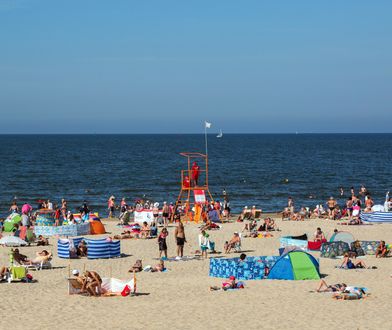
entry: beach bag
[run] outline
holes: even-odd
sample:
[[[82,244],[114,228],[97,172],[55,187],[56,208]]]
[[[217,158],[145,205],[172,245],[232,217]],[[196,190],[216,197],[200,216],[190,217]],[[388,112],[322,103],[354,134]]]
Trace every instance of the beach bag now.
[[[122,291],[121,294],[124,298],[125,297],[129,295],[130,295],[131,290],[130,289],[129,285],[126,285]]]

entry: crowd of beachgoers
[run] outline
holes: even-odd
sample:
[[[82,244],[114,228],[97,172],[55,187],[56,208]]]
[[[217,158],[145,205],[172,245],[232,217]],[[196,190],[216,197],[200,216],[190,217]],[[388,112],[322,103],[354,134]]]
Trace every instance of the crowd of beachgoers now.
[[[199,204],[200,212],[197,220],[195,206],[188,202],[182,203],[161,203],[138,199],[130,205],[125,197],[117,204],[115,196],[110,196],[107,203],[108,219],[119,221],[117,225],[122,231],[108,237],[109,240],[138,239],[155,239],[158,244],[157,252],[159,261],[155,266],[143,267],[143,255],[139,257],[128,272],[134,273],[143,271],[154,272],[163,272],[167,270],[165,262],[170,259],[168,255],[168,238],[170,230],[174,229],[172,234],[176,247],[176,256],[172,258],[177,261],[189,259],[184,253],[184,247],[187,242],[186,224],[196,222],[199,228],[198,235],[199,249],[192,252],[194,258],[208,259],[209,254],[223,253],[227,255],[233,252],[241,253],[238,262],[245,262],[248,256],[241,251],[244,238],[273,237],[275,231],[280,231],[276,217],[263,213],[262,207],[244,207],[241,213],[234,216],[231,213],[228,195],[224,190],[223,202],[216,201]],[[360,212],[371,212],[375,204],[366,188],[362,186],[357,197],[352,187],[351,193],[343,206],[339,206],[337,200],[332,197],[326,200],[325,205],[319,204],[313,209],[305,206],[296,211],[293,197],[288,197],[287,206],[280,213],[282,221],[303,221],[314,218],[318,219],[335,220],[346,219],[348,225],[361,225]],[[30,205],[20,207],[16,201],[12,202],[9,210],[11,214],[21,213],[21,224],[16,224],[12,235],[19,237],[22,231],[34,227],[37,212],[52,212],[55,220],[53,226],[60,226],[64,224],[75,225],[88,220],[92,212],[86,202],[81,203],[77,217],[69,208],[65,198],[57,205],[46,199],[39,200],[35,212]],[[31,258],[22,254],[17,248],[10,251],[10,266],[1,267],[0,278],[6,278],[14,263],[26,266],[41,266],[51,260],[53,256],[47,249],[37,252],[35,257]],[[75,268],[72,272],[76,285],[82,294],[96,296],[102,293],[101,286],[102,280],[98,272],[87,270],[82,274]],[[224,243],[220,252],[211,236],[210,231],[219,229],[229,222],[243,223],[242,231],[235,231]],[[361,297],[367,294],[355,287],[341,283],[329,285],[322,279],[316,289],[317,292],[337,292],[339,297],[347,297],[339,294],[344,293]],[[344,255],[339,267],[349,269],[368,268],[363,259],[355,259],[359,256],[354,249]],[[220,287],[211,286],[211,291],[243,288],[244,284],[231,275]],[[87,256],[88,246],[85,240],[81,240],[77,245],[70,248],[70,258],[81,258]],[[135,212],[152,212],[153,218],[148,222],[137,223],[133,222]],[[376,257],[386,257],[389,253],[389,246],[382,239],[375,252]],[[310,240],[314,242],[326,242],[326,236],[318,226]],[[36,245],[49,246],[49,239],[41,235],[32,240]],[[392,211],[392,199],[387,192],[383,210]],[[23,279],[28,282],[33,280],[30,274]],[[265,275],[267,278],[269,269],[265,268]]]

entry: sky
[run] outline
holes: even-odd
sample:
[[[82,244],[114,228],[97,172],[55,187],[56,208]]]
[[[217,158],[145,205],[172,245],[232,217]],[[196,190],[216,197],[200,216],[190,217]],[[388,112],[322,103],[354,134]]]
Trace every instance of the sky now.
[[[332,0],[325,1],[201,0],[174,1],[130,0],[0,0],[0,133],[202,133],[204,120],[212,122],[211,133],[221,129],[227,133],[286,133],[391,132],[392,106],[392,1]]]

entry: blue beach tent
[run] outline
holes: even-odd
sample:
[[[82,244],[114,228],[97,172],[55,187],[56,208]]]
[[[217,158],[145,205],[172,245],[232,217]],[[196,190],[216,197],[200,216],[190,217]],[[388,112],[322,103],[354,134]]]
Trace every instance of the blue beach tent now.
[[[311,255],[303,251],[291,251],[281,256],[276,262],[269,272],[268,279],[291,280],[309,280],[320,279],[319,264],[317,260]]]

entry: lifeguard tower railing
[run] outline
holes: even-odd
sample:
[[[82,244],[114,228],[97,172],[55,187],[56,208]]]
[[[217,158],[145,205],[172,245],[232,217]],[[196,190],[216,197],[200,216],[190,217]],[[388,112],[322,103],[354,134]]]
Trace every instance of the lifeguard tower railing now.
[[[181,170],[181,189],[177,199],[176,206],[177,207],[180,205],[185,206],[185,204],[187,209],[191,209],[196,203],[194,197],[194,190],[200,190],[204,191],[205,197],[210,199],[210,201],[214,201],[209,189],[208,164],[208,156],[204,154],[191,152],[183,152],[185,153],[180,153],[180,155],[187,158],[187,169]],[[194,162],[196,162],[199,168],[197,172],[198,172],[198,176],[197,180],[194,180],[194,172],[192,168]]]

